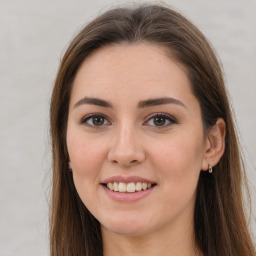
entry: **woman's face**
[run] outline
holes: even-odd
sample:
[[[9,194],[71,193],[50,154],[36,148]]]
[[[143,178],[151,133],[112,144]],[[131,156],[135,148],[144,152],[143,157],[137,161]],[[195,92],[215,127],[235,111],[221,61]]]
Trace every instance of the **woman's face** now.
[[[67,134],[67,146],[73,173],[74,182],[78,193],[81,199],[90,212],[99,220],[104,230],[127,235],[139,235],[148,234],[173,227],[178,224],[187,225],[192,222],[196,188],[200,171],[204,163],[205,143],[199,103],[191,91],[190,83],[182,66],[168,58],[162,48],[148,44],[142,44],[111,46],[101,48],[86,59],[82,64],[76,75],[72,90],[69,111]]]

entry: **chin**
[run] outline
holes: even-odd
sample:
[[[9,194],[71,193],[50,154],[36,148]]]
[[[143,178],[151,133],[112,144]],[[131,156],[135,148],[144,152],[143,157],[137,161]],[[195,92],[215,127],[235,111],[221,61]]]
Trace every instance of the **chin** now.
[[[109,227],[105,227],[103,228],[107,229],[109,233],[110,232],[120,235],[125,236],[135,237],[136,236],[141,236],[149,233],[149,231],[145,229],[141,229],[136,227],[132,227],[127,225],[123,225],[122,227],[112,227],[114,226]]]
[[[134,219],[130,218],[122,218],[118,220],[115,220],[117,219],[110,221],[106,222],[106,224],[101,222],[102,223],[101,226],[105,229],[109,231],[120,235],[129,236],[139,236],[144,235],[150,232],[150,227],[148,223],[144,220],[146,219],[142,220],[137,218]]]

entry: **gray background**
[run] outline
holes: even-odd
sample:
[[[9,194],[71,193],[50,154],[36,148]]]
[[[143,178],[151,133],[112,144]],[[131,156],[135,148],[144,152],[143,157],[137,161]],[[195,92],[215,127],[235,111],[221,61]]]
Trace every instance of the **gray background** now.
[[[0,256],[11,256],[15,255],[26,256],[35,255],[39,256],[48,255],[48,198],[49,186],[50,150],[48,131],[49,127],[48,113],[51,90],[60,59],[73,35],[88,21],[112,5],[126,2],[122,1],[101,0],[95,1],[64,0],[60,1],[48,0],[41,1],[35,0],[0,0],[0,146]],[[256,138],[255,134],[256,120],[255,108],[256,104],[256,0],[250,0],[168,0],[164,1],[179,10],[194,22],[210,40],[217,51],[225,71],[225,79],[232,99],[232,103],[241,135],[241,143],[243,147],[246,159],[246,164],[251,190],[254,195],[256,191]],[[255,220],[252,220],[253,230],[256,235]],[[252,199],[255,217],[255,195]]]

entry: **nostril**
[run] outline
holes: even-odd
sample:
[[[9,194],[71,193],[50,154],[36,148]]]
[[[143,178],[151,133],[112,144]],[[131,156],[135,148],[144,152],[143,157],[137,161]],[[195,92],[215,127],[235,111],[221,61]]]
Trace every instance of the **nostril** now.
[[[138,163],[139,161],[135,159],[136,160],[128,160],[124,159],[120,159],[118,160],[112,160],[112,163],[117,164],[119,164],[125,166],[133,165]]]

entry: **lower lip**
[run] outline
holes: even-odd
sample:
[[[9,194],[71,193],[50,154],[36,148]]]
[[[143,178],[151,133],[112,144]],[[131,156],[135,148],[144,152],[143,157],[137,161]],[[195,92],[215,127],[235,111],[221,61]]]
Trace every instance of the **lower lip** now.
[[[109,189],[106,186],[102,185],[103,188],[106,194],[112,199],[119,202],[132,202],[140,200],[146,197],[153,191],[156,186],[154,186],[146,190],[139,191],[130,193],[131,192],[124,192],[126,193],[120,192],[116,192]]]

